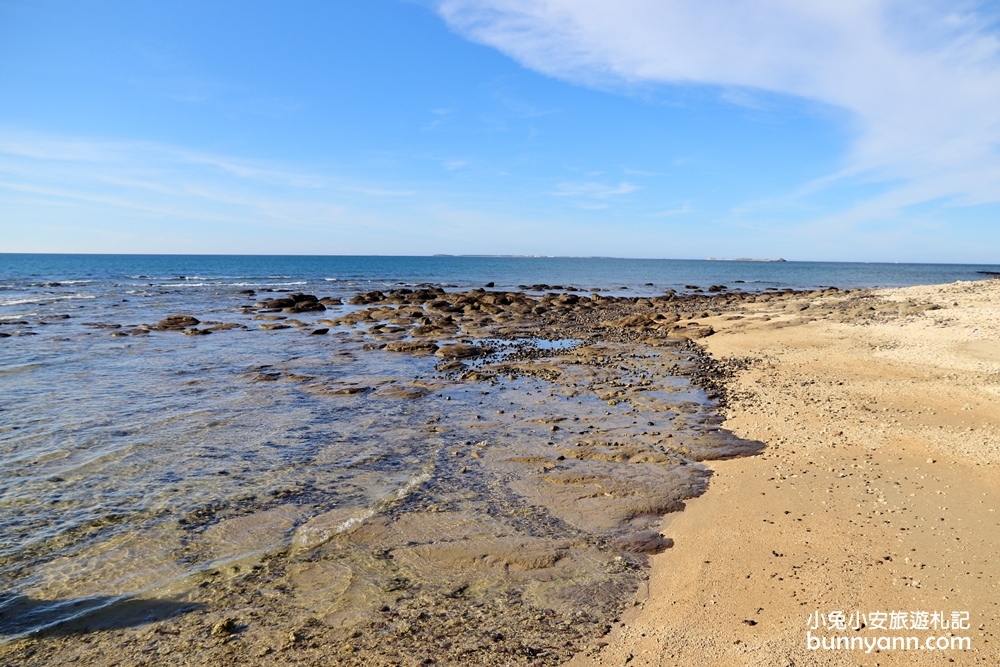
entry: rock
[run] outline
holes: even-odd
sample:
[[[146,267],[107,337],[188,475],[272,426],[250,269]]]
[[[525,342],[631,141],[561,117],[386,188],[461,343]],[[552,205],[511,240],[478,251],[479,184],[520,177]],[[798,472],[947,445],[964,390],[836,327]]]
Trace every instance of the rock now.
[[[296,303],[292,306],[283,308],[283,312],[293,313],[297,313],[317,311],[325,311],[326,307],[317,301],[301,301]]]
[[[184,330],[183,332],[185,335],[194,336],[207,335],[212,333],[212,331],[208,329],[189,328]]]
[[[690,325],[679,325],[671,328],[668,333],[670,337],[682,340],[687,339],[697,339],[706,337],[714,334],[714,329],[708,325],[688,324]]]
[[[440,347],[435,353],[436,356],[443,359],[455,359],[476,358],[488,354],[493,351],[487,347],[457,343]]]
[[[623,536],[615,540],[615,546],[624,551],[647,554],[656,554],[673,547],[673,539],[665,537],[656,531],[649,530],[635,533]]]
[[[410,385],[399,385],[394,384],[383,387],[378,391],[378,395],[385,398],[406,399],[417,399],[422,398],[430,393],[430,390],[425,387]]]
[[[414,354],[428,354],[436,352],[439,348],[437,344],[431,341],[394,341],[386,344],[384,350],[394,352],[404,352]]]
[[[276,322],[271,323],[267,323],[259,325],[259,329],[264,330],[271,330],[288,329],[292,327],[287,324]]]
[[[463,371],[467,369],[467,365],[457,360],[453,360],[451,361],[443,362],[435,366],[436,370],[446,372],[459,371]]]
[[[326,328],[318,328],[309,332],[311,336],[312,335],[324,335],[328,333],[330,329]]]
[[[359,294],[349,300],[348,303],[354,305],[361,305],[381,302],[381,301],[385,300],[385,295],[380,291],[373,291],[363,294]]]
[[[167,317],[162,320],[152,328],[159,330],[175,330],[180,331],[187,327],[199,325],[200,321],[192,316],[181,314],[175,314]]]
[[[213,626],[211,632],[212,636],[219,638],[227,637],[233,634],[237,631],[237,622],[235,618],[229,617],[221,621],[220,621]]]
[[[329,392],[334,395],[355,395],[364,393],[369,391],[369,387],[357,386],[353,386],[349,387],[345,387]]]

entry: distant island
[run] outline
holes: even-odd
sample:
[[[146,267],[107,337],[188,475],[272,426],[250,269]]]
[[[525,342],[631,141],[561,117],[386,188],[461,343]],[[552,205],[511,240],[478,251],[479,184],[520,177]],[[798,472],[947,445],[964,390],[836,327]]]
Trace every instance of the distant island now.
[[[592,256],[556,255],[527,255],[505,254],[458,254],[460,255],[441,253],[437,253],[430,256],[433,257],[450,257],[473,258],[542,258],[553,259],[557,258],[562,259],[566,258],[579,259],[616,259],[612,257]]]
[[[741,258],[719,258],[709,257],[706,261],[728,261],[751,262],[786,262],[785,258],[771,259]]]

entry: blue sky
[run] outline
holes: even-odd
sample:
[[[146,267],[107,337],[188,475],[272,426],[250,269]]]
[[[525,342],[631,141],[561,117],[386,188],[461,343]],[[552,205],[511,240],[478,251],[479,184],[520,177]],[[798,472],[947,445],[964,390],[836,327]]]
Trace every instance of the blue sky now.
[[[0,251],[329,254],[524,254],[686,258],[743,256],[818,260],[1000,262],[1000,50],[995,9],[989,5],[846,0],[824,7],[788,0],[694,2],[690,0],[490,0],[293,2],[0,2]]]

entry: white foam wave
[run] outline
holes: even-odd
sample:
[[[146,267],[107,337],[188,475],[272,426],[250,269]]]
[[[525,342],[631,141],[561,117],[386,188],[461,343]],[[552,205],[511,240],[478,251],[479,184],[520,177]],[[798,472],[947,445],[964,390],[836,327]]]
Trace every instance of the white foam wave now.
[[[45,297],[41,297],[26,299],[18,299],[0,302],[0,307],[18,305],[67,300],[80,299],[94,299],[97,297],[93,295],[64,295],[66,296]]]

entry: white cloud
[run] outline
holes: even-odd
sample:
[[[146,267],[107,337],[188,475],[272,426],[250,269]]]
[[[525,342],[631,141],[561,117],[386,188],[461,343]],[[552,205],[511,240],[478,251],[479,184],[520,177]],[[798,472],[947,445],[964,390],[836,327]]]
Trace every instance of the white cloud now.
[[[575,198],[582,197],[602,200],[617,196],[628,194],[640,189],[636,186],[626,182],[622,182],[616,185],[612,185],[596,182],[562,182],[557,185],[556,189],[552,194],[556,196]]]
[[[725,100],[752,104],[754,90],[798,97],[849,111],[854,121],[855,135],[841,170],[813,186],[817,189],[848,180],[885,182],[887,192],[862,202],[844,216],[845,221],[897,214],[904,207],[935,200],[972,204],[1000,201],[1000,46],[995,25],[982,6],[936,0],[840,0],[836,2],[804,2],[800,0],[616,0],[440,0],[437,11],[453,29],[469,39],[496,48],[533,70],[582,84],[601,87],[638,83],[701,84],[720,87]]]
[[[651,213],[646,217],[663,218],[672,217],[690,214],[696,211],[691,205],[690,203],[686,202],[682,206],[675,208]]]
[[[359,238],[374,238],[389,230],[398,237],[407,225],[387,218],[380,213],[393,205],[378,203],[418,196],[419,191],[350,179],[328,170],[205,152],[177,146],[147,142],[109,141],[59,136],[0,126],[0,211],[0,251],[50,250],[67,251],[140,251],[183,250],[187,239],[195,238],[207,248],[229,252],[227,243],[254,253],[270,248],[299,253],[317,238],[335,250]],[[105,248],[99,244],[109,237],[126,244]],[[161,247],[156,244],[169,235],[175,245]],[[70,227],[76,235],[71,242],[64,237]]]

